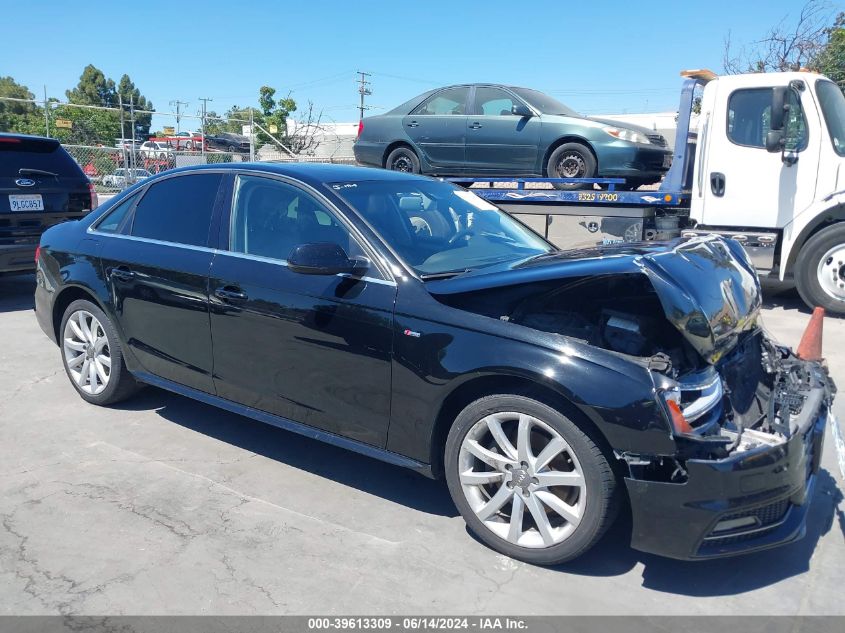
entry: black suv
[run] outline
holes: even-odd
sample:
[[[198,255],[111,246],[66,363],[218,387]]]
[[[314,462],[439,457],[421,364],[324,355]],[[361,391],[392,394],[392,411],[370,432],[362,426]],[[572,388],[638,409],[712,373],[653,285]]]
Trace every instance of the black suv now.
[[[821,363],[802,360],[770,341],[759,325],[760,287],[741,244],[711,236],[669,243],[615,245],[593,250],[564,252],[471,191],[429,178],[384,170],[334,165],[243,164],[180,168],[138,183],[86,220],[53,227],[42,236],[35,297],[38,324],[60,347],[60,357],[73,388],[88,402],[105,406],[130,396],[141,383],[157,386],[219,407],[434,476],[444,476],[455,503],[472,530],[498,551],[533,563],[556,563],[576,557],[594,544],[625,502],[630,504],[635,548],[680,558],[724,556],[790,542],[802,536],[834,390]]]
[[[42,233],[51,226],[72,219],[82,218],[97,206],[97,197],[92,184],[75,161],[55,139],[24,135],[0,134],[0,273],[29,271],[35,269],[35,251]]]

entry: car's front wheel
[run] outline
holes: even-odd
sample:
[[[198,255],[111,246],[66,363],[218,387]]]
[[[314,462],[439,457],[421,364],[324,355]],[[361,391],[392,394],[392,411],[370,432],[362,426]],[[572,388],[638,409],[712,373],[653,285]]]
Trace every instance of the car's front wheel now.
[[[597,169],[596,159],[589,148],[581,143],[572,142],[563,144],[555,149],[549,157],[546,168],[548,178],[595,178]],[[557,189],[569,190],[578,189],[592,189],[592,186],[578,183],[567,184],[559,183],[553,185]]]
[[[124,400],[135,392],[139,386],[126,367],[117,333],[105,313],[91,301],[78,300],[71,303],[65,311],[60,328],[62,359],[65,370],[71,383],[83,399],[93,404],[108,405]]]
[[[420,162],[414,151],[408,147],[403,146],[393,150],[388,156],[386,162],[386,168],[390,170],[417,174],[421,172]]]
[[[449,433],[444,457],[447,481],[453,499],[471,530],[492,548],[513,558],[536,564],[551,565],[574,559],[592,547],[612,522],[616,513],[616,479],[602,450],[586,433],[562,413],[545,404],[527,397],[515,395],[494,395],[475,401],[460,413]]]

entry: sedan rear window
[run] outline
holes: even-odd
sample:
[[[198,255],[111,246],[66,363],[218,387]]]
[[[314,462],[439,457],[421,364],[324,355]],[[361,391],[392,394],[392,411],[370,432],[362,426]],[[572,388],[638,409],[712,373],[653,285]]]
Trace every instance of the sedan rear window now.
[[[195,246],[207,246],[212,213],[222,175],[217,173],[189,174],[164,179],[150,186],[137,206],[134,215],[131,232],[133,236]]]
[[[11,177],[26,174],[26,170],[35,170],[63,176],[84,177],[80,168],[70,155],[66,152],[56,140],[48,139],[9,137],[0,136],[0,177]]]

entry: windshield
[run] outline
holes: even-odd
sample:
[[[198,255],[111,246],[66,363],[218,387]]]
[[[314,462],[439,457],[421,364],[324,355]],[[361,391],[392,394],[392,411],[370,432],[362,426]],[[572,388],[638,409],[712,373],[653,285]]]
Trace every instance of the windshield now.
[[[561,115],[570,116],[580,116],[579,114],[564,104],[549,96],[536,90],[521,88],[513,88],[512,90],[519,96],[524,99],[532,106],[543,114]]]
[[[830,81],[820,80],[817,84],[817,92],[821,108],[835,151],[840,155],[845,155],[845,97],[839,87]]]
[[[332,189],[361,214],[405,262],[424,278],[461,272],[506,261],[513,261],[554,251],[554,247],[505,213],[473,193],[446,182],[419,180],[386,180],[331,183]]]

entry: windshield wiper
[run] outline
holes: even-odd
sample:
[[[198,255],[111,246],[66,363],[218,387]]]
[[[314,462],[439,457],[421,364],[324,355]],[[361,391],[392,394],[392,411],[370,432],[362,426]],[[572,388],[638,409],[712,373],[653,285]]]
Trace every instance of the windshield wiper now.
[[[434,273],[420,274],[420,279],[426,281],[428,280],[445,279],[451,278],[470,271],[472,269],[463,269],[461,270],[457,270]]]
[[[58,178],[58,174],[53,172],[48,171],[34,168],[29,168],[23,167],[18,170],[19,175],[24,175],[26,174],[31,175],[39,175],[51,177]]]

